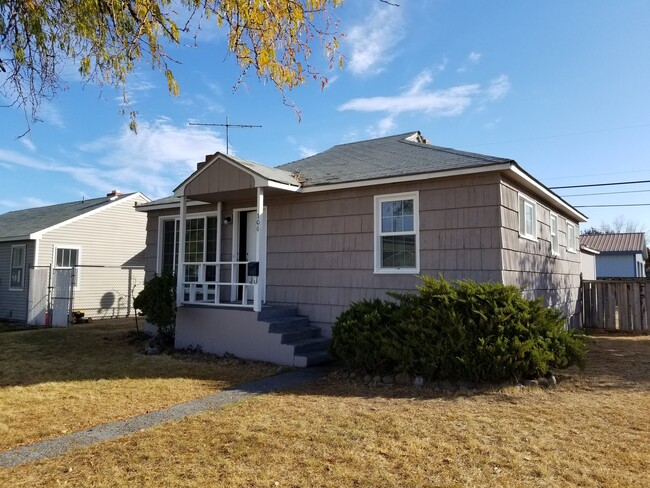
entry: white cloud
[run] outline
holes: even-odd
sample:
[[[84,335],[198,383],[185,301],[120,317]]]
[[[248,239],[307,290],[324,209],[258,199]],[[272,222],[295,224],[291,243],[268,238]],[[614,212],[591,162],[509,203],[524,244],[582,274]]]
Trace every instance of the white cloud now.
[[[19,210],[29,208],[39,207],[46,206],[54,204],[53,202],[49,202],[38,198],[30,197],[23,197],[9,200],[7,199],[0,199],[0,207],[4,207],[8,209],[15,210]]]
[[[63,118],[63,117],[58,107],[54,105],[54,103],[50,101],[43,101],[39,107],[37,117],[42,121],[56,127],[62,128],[66,127]]]
[[[24,155],[14,151],[0,149],[0,165],[21,166],[38,171],[64,174],[82,184],[81,191],[91,195],[104,194],[112,189],[119,189],[124,192],[141,191],[150,197],[157,198],[169,195],[175,186],[195,170],[197,162],[202,161],[205,155],[220,151],[225,152],[225,140],[211,128],[187,126],[179,127],[173,125],[169,119],[162,118],[150,123],[140,120],[138,124],[138,134],[133,134],[126,126],[118,133],[79,146],[77,154],[67,155],[64,160]]]
[[[491,101],[503,97],[510,90],[510,84],[506,75],[502,76],[493,81],[486,89],[477,83],[454,86],[446,89],[431,89],[430,86],[433,80],[433,75],[428,71],[422,71],[401,94],[390,96],[382,96],[352,99],[338,107],[339,111],[386,112],[391,118],[403,113],[422,113],[435,116],[457,116],[463,113],[482,96]]]
[[[300,145],[298,148],[300,154],[302,158],[306,158],[307,157],[312,156],[318,152],[314,149],[306,146]]]
[[[33,152],[37,149],[31,138],[29,135],[26,135],[21,138],[20,137],[20,142],[28,149]]]
[[[390,115],[379,120],[377,124],[370,127],[366,131],[370,138],[375,138],[382,137],[387,135],[391,133],[396,126],[395,117]]]
[[[402,9],[390,8],[382,5],[373,7],[368,17],[361,23],[350,28],[345,39],[345,44],[349,51],[349,60],[347,64],[349,71],[356,75],[376,74],[382,71],[393,58],[392,50],[405,36],[403,25]]]
[[[486,92],[489,100],[497,100],[502,98],[511,90],[511,85],[508,76],[502,75],[497,78],[491,81],[489,86]]]
[[[482,55],[481,53],[474,52],[470,52],[470,53],[467,58],[469,62],[474,64],[478,62],[481,59]]]

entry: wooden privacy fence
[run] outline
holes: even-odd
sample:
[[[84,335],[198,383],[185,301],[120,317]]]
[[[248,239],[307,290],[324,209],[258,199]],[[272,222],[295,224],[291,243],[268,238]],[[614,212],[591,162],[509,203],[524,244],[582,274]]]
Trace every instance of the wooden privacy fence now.
[[[646,297],[646,293],[648,281],[644,279],[634,280],[606,280],[584,281],[582,286],[583,300],[583,327],[588,328],[595,328],[611,330],[645,332],[649,331],[649,322]]]

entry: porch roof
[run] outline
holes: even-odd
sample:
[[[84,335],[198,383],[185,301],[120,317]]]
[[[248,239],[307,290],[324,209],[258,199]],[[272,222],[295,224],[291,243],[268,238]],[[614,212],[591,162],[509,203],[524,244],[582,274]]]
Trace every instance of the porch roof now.
[[[215,193],[224,193],[240,191],[258,187],[270,187],[290,191],[296,191],[300,188],[300,184],[291,172],[266,166],[234,156],[218,152],[207,158],[205,163],[199,163],[197,170],[179,185],[173,192],[174,196],[178,197],[183,195],[193,197],[205,196]],[[220,178],[212,179],[213,168],[220,165],[225,165],[248,176],[245,181],[224,181]],[[203,188],[210,191],[197,190]]]

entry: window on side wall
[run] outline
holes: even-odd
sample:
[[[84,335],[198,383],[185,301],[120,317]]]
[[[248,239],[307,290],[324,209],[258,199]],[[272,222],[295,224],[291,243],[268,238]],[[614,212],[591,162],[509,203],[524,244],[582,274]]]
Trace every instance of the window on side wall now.
[[[417,192],[409,193],[375,196],[375,273],[419,273],[419,196]]]
[[[551,213],[550,218],[550,236],[552,255],[559,255],[559,250],[558,227],[558,218],[556,214]]]
[[[570,223],[567,220],[567,251],[572,252],[576,252],[576,229],[575,225]]]
[[[536,224],[537,220],[536,215],[536,205],[535,201],[520,194],[519,197],[519,230],[520,236],[528,239],[535,240],[537,239]]]
[[[13,245],[11,249],[10,276],[10,281],[9,290],[23,290],[24,286],[25,264],[25,259],[26,245]]]

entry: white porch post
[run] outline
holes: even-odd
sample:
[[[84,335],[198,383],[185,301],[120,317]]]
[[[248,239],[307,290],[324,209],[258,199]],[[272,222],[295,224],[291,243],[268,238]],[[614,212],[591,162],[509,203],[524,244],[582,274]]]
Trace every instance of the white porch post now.
[[[257,187],[257,224],[256,229],[257,231],[256,235],[257,243],[256,260],[258,263],[260,275],[263,271],[260,264],[261,260],[261,255],[263,242],[262,242],[264,219],[264,191],[262,187]],[[263,281],[261,276],[257,276],[257,284],[254,288],[254,311],[258,312],[261,311],[261,299],[262,293],[261,288]]]
[[[177,277],[177,306],[181,306],[183,302],[184,294],[185,270],[184,255],[185,257],[185,243],[186,225],[187,203],[187,197],[183,194],[180,198],[180,209],[179,232],[179,250],[177,266],[178,266]]]
[[[217,263],[215,273],[215,278],[217,283],[221,282],[221,273],[220,275],[221,267],[221,261],[222,239],[223,205],[220,200],[217,205],[218,222],[217,223],[217,232],[216,255],[216,259]],[[218,305],[220,302],[220,288],[218,284],[215,286],[215,301]]]

